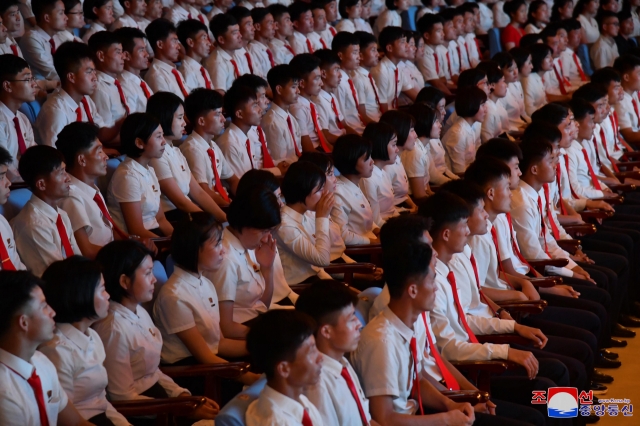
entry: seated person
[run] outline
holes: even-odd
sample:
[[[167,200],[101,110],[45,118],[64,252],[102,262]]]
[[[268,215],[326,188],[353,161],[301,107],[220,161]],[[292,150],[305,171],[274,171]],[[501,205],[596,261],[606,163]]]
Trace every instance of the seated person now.
[[[538,109],[545,105],[549,101],[554,101],[548,98],[543,77],[553,68],[553,60],[551,48],[545,44],[538,43],[529,47],[531,58],[532,72],[528,75],[521,71],[521,84],[523,89],[525,109],[526,115],[529,117]],[[522,68],[528,67],[526,61]]]
[[[4,385],[0,391],[0,418],[4,424],[19,425],[32,425],[89,426],[93,424],[83,419],[68,397],[58,378],[55,367],[49,359],[35,348],[54,338],[55,323],[53,319],[55,312],[47,303],[41,288],[45,283],[26,271],[10,271],[2,270],[0,274],[0,292],[4,295],[0,300],[0,360],[0,376]]]
[[[322,366],[322,356],[315,344],[314,333],[315,323],[307,314],[292,310],[274,310],[261,315],[247,336],[247,347],[255,366],[266,374],[267,383],[257,399],[250,404],[245,415],[247,426],[280,425],[294,425],[301,424],[305,426],[320,425],[324,424],[321,416],[317,409],[303,394],[304,388],[319,383]]]
[[[250,71],[244,67],[244,62],[238,62],[234,57],[234,52],[242,48],[242,40],[238,23],[234,17],[229,14],[221,14],[215,16],[210,23],[210,29],[212,30],[216,46],[208,57],[204,59],[203,64],[210,75],[212,79],[212,88],[222,94],[229,90],[234,80],[244,74]]]
[[[97,321],[107,317],[110,297],[106,290],[99,263],[77,256],[73,256],[62,261],[55,262],[48,267],[42,278],[45,283],[43,290],[48,304],[55,312],[56,325],[53,339],[38,348],[56,367],[61,386],[82,417],[94,424],[108,424],[116,426],[128,426],[129,422],[108,402],[105,390],[108,382],[107,371],[103,365],[106,357],[104,347],[97,333],[90,327]]]
[[[373,35],[359,30],[357,34],[360,44],[360,59],[359,66],[352,77],[359,102],[358,107],[359,116],[364,125],[378,121],[382,113],[378,89],[374,79],[370,72],[372,68],[376,66],[379,61],[377,40]]]
[[[608,66],[612,66],[615,60],[619,55],[618,48],[614,39],[618,35],[620,27],[619,19],[616,12],[604,10],[599,13],[597,18],[600,35],[597,41],[590,46],[589,53],[595,69],[595,71]]]
[[[12,219],[11,224],[14,233],[17,250],[27,269],[37,276],[41,276],[45,269],[54,261],[61,260],[81,252],[74,237],[72,225],[66,212],[58,207],[60,201],[69,195],[69,187],[71,182],[65,170],[64,158],[60,152],[50,146],[38,145],[28,149],[22,157],[19,164],[19,170],[20,174],[32,192],[32,196],[17,216]]]
[[[376,19],[374,27],[374,34],[380,35],[384,28],[393,27],[402,27],[402,22],[401,13],[406,12],[410,4],[397,0],[384,0],[385,8]]]
[[[20,36],[24,31],[23,17],[19,10],[19,6],[24,7],[27,5],[22,4],[17,0],[11,0],[0,3],[0,17],[3,21],[3,25],[7,28],[5,41],[0,44],[0,50],[1,54],[12,54],[21,58],[24,58],[20,48],[16,41],[16,37]]]
[[[211,43],[209,39],[207,26],[203,23],[195,19],[188,19],[176,24],[177,28],[177,34],[181,44],[185,50],[185,55],[179,68],[184,78],[186,83],[191,89],[200,88],[213,89],[211,77],[208,72],[200,62],[208,56],[211,49]]]
[[[294,29],[292,24],[290,15],[287,7],[282,4],[273,3],[268,8],[274,20],[275,33],[273,38],[268,40],[268,46],[273,55],[275,65],[288,64],[295,55],[295,52],[288,41],[292,37]]]
[[[136,28],[123,27],[114,32],[120,41],[123,49],[124,68],[119,80],[126,97],[130,113],[139,112],[145,112],[148,98],[153,94],[147,83],[141,77],[141,72],[149,68],[149,55],[146,49],[146,35],[140,30]]]
[[[340,110],[344,116],[343,125],[347,133],[351,133],[362,134],[365,125],[360,116],[360,103],[352,76],[354,75],[360,64],[360,40],[358,36],[347,32],[335,36],[332,42],[331,48],[334,53],[334,60],[340,65],[336,71],[334,67],[334,75],[338,76],[337,84],[333,83],[334,87],[330,84],[326,84],[327,88],[326,90],[335,93]],[[334,61],[323,61],[323,65],[324,73],[329,77],[328,68],[335,64],[327,64]],[[330,78],[326,78],[322,80],[326,82]]]
[[[187,97],[191,90],[176,67],[175,62],[179,61],[180,49],[180,43],[177,36],[175,26],[168,20],[162,18],[154,20],[145,30],[149,43],[153,50],[154,58],[144,78],[146,82],[154,92],[167,91],[175,94],[184,100]]]
[[[481,141],[484,143],[493,138],[499,137],[508,133],[510,129],[509,117],[507,112],[502,103],[506,96],[508,88],[502,70],[497,66],[486,66],[487,79],[490,92],[487,99],[485,116],[482,122],[481,133]]]
[[[152,159],[150,163],[157,176],[161,192],[161,206],[168,221],[176,221],[190,213],[204,210],[213,215],[219,220],[226,220],[225,214],[198,183],[192,174],[187,160],[178,147],[174,145],[180,143],[185,132],[186,123],[185,118],[184,103],[176,94],[165,92],[159,92],[150,97],[147,104],[146,112],[160,122],[166,144],[161,157]]]
[[[434,194],[429,185],[430,181],[443,180],[447,181],[450,180],[446,175],[446,166],[445,173],[439,172],[432,157],[432,139],[434,144],[439,143],[439,137],[441,126],[440,122],[434,109],[424,104],[416,103],[411,107],[409,111],[415,123],[415,131],[417,137],[414,150],[408,151],[404,150],[401,159],[408,178],[409,187],[412,199],[419,200]]]
[[[16,248],[14,235],[8,221],[0,214],[0,246],[1,254],[0,270],[25,270],[26,268],[20,259]],[[9,166],[12,162],[12,158],[4,148],[0,147],[0,206],[7,203],[10,192],[10,182],[8,176],[8,170]]]
[[[326,140],[331,144],[335,143],[335,139],[347,133],[346,119],[344,115],[344,110],[337,99],[339,85],[342,80],[339,67],[340,59],[336,53],[328,49],[320,49],[313,54],[321,61],[320,65],[322,81],[322,88],[317,96],[311,98],[317,108],[319,124]],[[357,109],[355,104],[353,104],[354,112],[352,114],[358,115]],[[349,91],[349,96],[353,102],[353,95]],[[347,79],[344,83],[348,85]],[[351,131],[348,133],[355,133]]]
[[[236,358],[247,354],[245,342],[221,330],[221,319],[216,288],[206,276],[225,266],[225,249],[223,243],[223,227],[210,215],[204,212],[192,213],[190,219],[183,219],[177,226],[176,233],[172,240],[172,256],[176,266],[173,274],[160,290],[153,309],[153,315],[156,323],[161,332],[163,342],[161,358],[164,364],[185,365],[220,363],[227,362],[220,356]],[[248,385],[257,379],[257,375],[249,372],[238,379]],[[275,253],[275,244],[262,246],[271,252]],[[189,383],[190,390],[204,390],[199,386]]]
[[[38,88],[28,64],[25,60],[15,55],[8,54],[0,56],[0,126],[5,129],[0,133],[0,146],[7,150],[13,159],[9,166],[7,178],[11,181],[21,181],[18,171],[18,161],[27,148],[36,144],[32,126],[28,118],[19,110],[23,103],[34,101]],[[8,86],[8,91],[4,86]]]
[[[126,156],[124,161],[119,164],[111,179],[108,188],[107,204],[115,224],[126,233],[136,235],[145,238],[154,238],[160,236],[171,236],[173,228],[166,218],[160,204],[161,193],[159,183],[154,170],[150,165],[151,160],[161,158],[165,149],[162,125],[151,115],[144,113],[135,113],[127,117],[121,129],[121,150]]]
[[[510,22],[505,26],[500,35],[501,41],[505,51],[508,51],[515,47],[519,47],[521,38],[526,34],[524,27],[527,20],[527,5],[524,0],[515,0],[513,1],[505,2],[503,7],[504,13],[510,18]]]
[[[498,64],[503,74],[507,87],[507,91],[506,96],[500,99],[498,103],[506,110],[508,122],[509,122],[508,130],[512,132],[521,132],[526,126],[524,100],[522,88],[519,78],[520,76],[525,77],[531,73],[530,59],[531,55],[523,49],[515,47],[512,53],[505,52],[501,52],[497,54],[491,59]],[[518,66],[520,60],[528,62],[528,66],[521,71]]]
[[[119,1],[107,0],[89,0],[82,3],[85,20],[86,18],[90,27],[83,33],[82,40],[87,44],[90,37],[97,32],[108,30],[114,22],[114,3],[118,5],[115,7],[120,7]]]
[[[239,178],[234,174],[220,149],[213,139],[223,132],[225,119],[222,113],[223,101],[223,96],[214,90],[204,89],[195,89],[187,99],[185,106],[185,114],[193,128],[192,132],[180,146],[181,151],[187,161],[194,178],[200,186],[215,202],[219,207],[227,207],[230,202],[230,197],[222,182],[227,183],[232,193],[235,193]]]
[[[309,54],[313,54],[315,50],[324,48],[318,39],[314,40],[310,36],[314,30],[314,23],[313,16],[310,5],[306,3],[297,3],[293,2],[288,6],[288,10],[293,27],[293,32],[289,39],[292,49],[296,56],[304,53]]]

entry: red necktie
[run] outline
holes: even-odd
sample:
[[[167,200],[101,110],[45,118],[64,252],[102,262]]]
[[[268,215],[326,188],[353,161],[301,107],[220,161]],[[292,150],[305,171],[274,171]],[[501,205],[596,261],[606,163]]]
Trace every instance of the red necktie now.
[[[456,47],[458,54],[459,58],[460,70],[462,70],[462,65],[463,65],[461,53],[461,50],[458,44]]]
[[[439,62],[438,57],[435,51],[433,54],[433,55],[435,63],[436,73],[439,74]]]
[[[411,394],[414,394],[418,402],[419,406],[420,413],[424,416],[424,411],[422,403],[420,388],[420,377],[418,369],[417,345],[416,338],[412,337],[410,341],[410,349],[412,357],[413,363],[413,383],[412,387]]]
[[[318,136],[320,144],[323,150],[327,153],[331,152],[331,151],[325,139],[324,135],[320,126],[318,122],[318,117],[316,109],[314,103],[310,102],[311,117],[314,125],[314,128]]]
[[[454,300],[459,319],[462,325],[467,333],[469,337],[469,341],[473,343],[479,343],[476,337],[470,328],[466,320],[466,316],[461,306],[458,295],[455,277],[453,271],[450,271],[447,276],[447,279],[451,286]]]
[[[345,380],[350,391],[357,404],[360,416],[364,426],[368,426],[369,424],[361,402],[360,398],[358,394],[354,383],[346,367],[343,367],[341,371],[341,375]]]
[[[608,152],[607,143],[604,132],[604,129],[601,127],[600,131],[601,143],[604,149],[606,157],[607,157],[611,164],[614,172],[618,173],[619,169],[614,160],[609,154]],[[615,130],[614,132],[614,137],[615,135]],[[615,146],[615,142],[614,140],[614,144]]]
[[[253,169],[255,169],[255,167],[253,163],[253,160],[251,150],[251,144],[250,139],[247,139],[246,142],[246,148],[248,156],[250,161],[251,167]]]
[[[37,374],[35,369],[35,367],[31,376],[27,381],[33,390],[36,400],[38,408],[41,426],[49,426],[49,421],[47,413],[46,408],[42,386],[40,378]]]
[[[335,100],[332,95],[331,100],[331,105],[336,118],[336,121],[338,128],[343,129],[344,129],[344,127],[339,117],[339,114]]]
[[[53,38],[50,38],[49,41],[51,54],[54,55],[56,51],[55,40],[54,42]]]
[[[599,182],[590,162],[588,154],[585,148],[582,149],[583,155],[584,157],[588,167],[588,169],[594,188],[598,190],[602,190],[602,188]]]
[[[498,264],[498,270],[497,268],[498,276],[502,272],[504,278],[508,285],[513,289],[515,289],[511,284],[504,270],[501,262],[501,258],[499,248],[499,243],[496,229],[492,226],[490,231],[495,248]],[[475,257],[474,260],[475,262]]]
[[[610,120],[613,128],[614,134],[614,151],[618,151],[620,150],[619,143],[619,124],[618,119],[617,112],[614,110],[612,114],[610,116]]]
[[[290,134],[291,134],[293,144],[297,158],[298,157],[302,156],[301,155],[299,148],[298,148],[296,139],[292,124],[291,117],[287,115],[287,122]]]
[[[230,60],[230,61],[232,65],[234,70],[234,74],[235,78],[239,78],[241,75],[237,64],[235,60],[233,59]]]
[[[638,107],[637,101],[632,97],[632,102],[634,110],[635,113],[638,120],[639,123],[640,121],[640,113]]]
[[[230,200],[226,191],[222,185],[218,172],[217,167],[216,161],[215,152],[211,147],[207,151],[211,161],[212,169],[214,173],[214,180],[215,178],[214,186],[216,190],[221,196],[225,201],[229,202]]]
[[[250,55],[248,52],[245,52],[245,56],[247,60],[248,66],[251,74],[254,74],[252,62]]]
[[[20,56],[18,52],[18,49],[16,44],[12,44],[10,47],[12,51],[13,55],[18,56]]]
[[[64,249],[64,257],[65,259],[69,257],[74,255],[66,230],[64,223],[60,214],[58,214],[56,222],[56,226],[60,237],[62,246]]]
[[[287,44],[284,44],[285,48],[288,50],[289,50],[290,53],[295,56],[295,52],[291,46]]]
[[[76,122],[82,122],[82,113],[81,108],[82,107],[78,106],[75,112],[76,112]]]
[[[359,108],[359,104],[357,95],[355,87],[353,81],[349,77],[348,82],[357,110]]]
[[[563,65],[562,66],[562,62],[559,58],[558,62],[560,69],[560,74],[562,78],[565,85],[567,86],[571,86],[571,82],[569,80],[564,74]]]
[[[329,26],[329,31],[331,32],[332,36],[336,37],[335,36],[337,33],[335,29],[333,27]]]
[[[312,47],[311,41],[307,38],[306,39],[306,44],[308,49],[308,53],[314,53],[314,51]]]
[[[203,78],[205,82],[205,88],[207,89],[211,89],[212,87],[211,82],[204,67],[201,66],[200,71]]]
[[[435,345],[426,320],[426,313],[422,312],[422,318],[425,326],[426,334],[430,352],[433,357],[434,358],[444,380],[446,385],[449,390],[460,390],[459,384],[453,375],[448,369],[444,363],[439,353],[436,345]]]
[[[544,240],[545,252],[550,258],[551,256],[549,255],[546,237],[546,225],[543,218],[542,203],[541,198],[538,194],[538,197],[537,202],[540,216],[541,226],[541,236]]]
[[[543,188],[545,196],[545,205],[546,215],[551,227],[552,233],[554,239],[559,240],[560,238],[560,234],[557,225],[553,219],[551,208],[549,191],[549,187],[548,183],[543,184]]]
[[[147,100],[150,98],[151,94],[149,89],[146,83],[142,80],[140,82],[140,86],[142,89]]]
[[[560,74],[557,69],[555,64],[554,63],[553,68],[554,72],[558,81],[560,90],[563,95],[566,95],[567,93],[566,89],[564,86],[564,82]]]
[[[449,71],[450,76],[453,75],[451,65],[449,52],[447,51],[446,55],[447,63]]]
[[[201,14],[199,14],[198,17],[198,19],[201,23],[206,25],[205,23],[204,16]]]
[[[263,168],[271,168],[275,167],[275,165],[267,147],[266,140],[264,132],[259,125],[256,129],[261,145],[261,149],[263,156]]]
[[[323,49],[328,49],[328,48],[324,40],[320,37],[320,41],[323,47]]]
[[[15,271],[16,269],[11,260],[4,242],[2,235],[0,235],[0,251],[1,269],[4,270]]]
[[[113,230],[123,239],[128,239],[128,235],[117,226],[114,222],[107,209],[101,196],[96,192],[93,198],[94,202],[97,204],[99,209],[103,215],[109,222],[112,226]]]
[[[373,76],[370,74],[368,75],[375,97],[378,108],[379,110],[380,108],[380,103],[378,95],[374,81]]]
[[[496,314],[496,312],[493,308],[488,302],[487,299],[481,289],[478,272],[477,265],[473,252],[470,257],[470,262],[474,271],[474,274],[478,290],[479,293],[481,298],[487,306],[491,309],[494,314]]]
[[[516,255],[521,262],[529,267],[530,270],[533,270],[529,263],[526,260],[521,253],[519,249],[518,245],[516,241],[513,237],[514,232],[512,223],[512,219],[510,213],[506,213],[506,217],[509,225],[509,230],[511,237],[512,243],[512,247]]]
[[[303,409],[303,415],[302,422],[302,426],[313,426],[313,424],[309,415],[308,411],[305,409]]]
[[[171,72],[174,76],[179,87],[181,92],[185,98],[189,95],[183,83],[182,77],[181,76],[178,70],[174,68]]]
[[[16,115],[13,119],[18,141],[18,150],[20,155],[23,155],[27,148],[26,145],[21,129],[18,117]]]
[[[89,123],[93,124],[93,119],[92,117],[90,108],[86,97],[83,97],[81,101],[83,107],[87,116],[87,119]]]
[[[271,50],[267,48],[266,51],[272,68],[276,66]]]
[[[119,94],[120,100],[125,110],[127,115],[131,114],[130,113],[130,110],[128,105],[127,104],[125,96],[122,88],[120,82],[116,79],[115,78],[114,82]]]
[[[561,169],[559,161],[556,167],[556,181],[558,188],[559,198],[560,210],[562,215],[567,215],[566,207],[565,206],[563,200],[562,192],[561,177]]]
[[[573,59],[577,67],[578,71],[580,75],[581,81],[585,82],[587,81],[587,77],[583,70],[578,57],[576,53],[573,53]]]
[[[398,107],[398,95],[399,71],[397,67],[396,67],[394,71],[395,85],[395,90],[394,94],[393,107],[396,108]]]
[[[574,199],[579,199],[580,197],[576,194],[571,185],[570,179],[569,176],[570,176],[569,161],[568,155],[565,154],[564,157],[565,165],[567,172],[568,176],[567,177],[569,182],[569,186],[571,194]]]

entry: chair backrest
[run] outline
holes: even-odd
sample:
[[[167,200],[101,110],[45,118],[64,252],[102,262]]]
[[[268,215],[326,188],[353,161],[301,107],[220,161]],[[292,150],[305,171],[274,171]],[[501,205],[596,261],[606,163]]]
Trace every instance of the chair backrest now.
[[[258,398],[260,393],[266,384],[266,378],[263,377],[241,393],[237,395],[222,408],[215,420],[216,426],[246,426],[245,414],[250,403]]]
[[[356,307],[356,315],[363,325],[363,326],[367,324],[369,316],[369,311],[374,302],[375,298],[381,293],[382,289],[377,287],[370,287],[358,294],[358,303]]]
[[[171,255],[170,255],[166,258],[165,262],[165,266],[166,274],[169,276],[173,275],[175,264],[173,260]]]
[[[28,201],[31,197],[32,193],[29,189],[25,188],[20,188],[22,189],[12,190],[10,193],[7,203],[4,205],[0,206],[0,213],[9,221],[16,216]]]
[[[580,60],[583,70],[587,76],[591,76],[594,72],[589,53],[589,50],[586,44],[580,44],[576,50],[577,55]]]
[[[488,32],[489,47],[490,53],[491,58],[496,54],[502,51],[502,47],[500,39],[500,28],[491,28]]]
[[[409,27],[411,31],[416,31],[416,15],[419,9],[417,6],[410,6],[407,12],[408,17],[408,21],[407,24]]]
[[[26,115],[32,125],[34,124],[37,116],[40,111],[41,107],[40,103],[37,100],[35,101],[23,103],[19,109],[19,111]]]

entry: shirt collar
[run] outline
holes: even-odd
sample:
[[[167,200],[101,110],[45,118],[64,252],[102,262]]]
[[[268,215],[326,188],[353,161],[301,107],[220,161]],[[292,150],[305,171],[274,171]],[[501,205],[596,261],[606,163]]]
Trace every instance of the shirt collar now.
[[[297,419],[302,419],[305,408],[301,403],[279,392],[272,388],[267,384],[262,391],[262,395],[270,400],[282,411],[291,414],[291,416]]]
[[[217,48],[216,46],[217,54],[221,56],[221,58],[225,60],[225,61],[229,61],[233,59],[226,51],[218,46]]]
[[[151,65],[153,67],[155,67],[168,72],[172,73],[175,68],[175,65],[171,64],[171,65],[159,60],[154,58],[154,59]]]
[[[414,331],[405,325],[387,305],[382,311],[382,314],[396,331],[397,331],[408,344],[414,336]]]
[[[330,103],[331,103],[332,97],[330,93],[329,93],[323,89],[321,89],[318,96],[321,97]]]
[[[30,201],[33,206],[39,210],[54,223],[57,223],[57,218],[59,214],[57,208],[55,209],[34,194],[31,195]]]
[[[369,76],[370,72],[366,69],[365,68],[360,66],[359,68],[358,66],[357,72],[358,72],[363,75],[367,77]]]
[[[143,176],[147,176],[149,173],[149,168],[142,165],[134,159],[130,157],[126,156],[125,160],[122,162],[129,162],[129,167],[130,169],[135,171]]]
[[[187,271],[176,265],[173,274],[180,280],[181,280],[195,288],[198,288],[201,284],[201,277],[197,277]]]
[[[0,349],[0,362],[21,376],[26,380],[30,378],[35,368],[34,365],[8,352],[3,349]]]
[[[113,301],[109,301],[109,310],[112,312],[117,313],[129,320],[133,323],[139,323],[139,315],[137,315],[137,312],[135,313],[120,303]],[[140,309],[145,309],[138,305],[136,311]]]
[[[527,194],[531,199],[537,199],[539,195],[530,185],[523,180],[520,180],[520,181],[519,185],[523,193]]]
[[[303,220],[305,216],[296,211],[290,207],[286,205],[282,207],[281,212],[283,215],[287,215],[288,216],[297,222],[297,223],[302,224]]]
[[[238,238],[230,231],[228,227],[226,228],[225,228],[223,232],[224,232],[223,239],[226,239],[229,243],[230,247],[231,247],[240,253],[243,254],[247,251],[246,250],[242,245]]]
[[[77,189],[79,191],[93,199],[93,198],[97,193],[99,191],[95,184],[93,186],[89,185],[78,179],[69,173],[69,177],[72,185],[74,185]]]
[[[353,191],[354,188],[358,188],[357,187],[353,182],[348,179],[343,175],[341,175],[336,178],[340,181],[351,191]]]
[[[12,119],[18,115],[16,114],[15,114],[2,102],[0,102],[0,111],[12,120],[14,120]]]
[[[58,91],[58,97],[68,106],[74,111],[79,107],[79,104],[72,99],[71,97],[64,89],[60,88]]]
[[[347,360],[343,357],[338,361],[324,354],[323,353],[322,362],[322,369],[326,372],[331,373],[336,376],[341,376],[342,369],[346,366]]]
[[[115,81],[115,78],[110,76],[102,71],[96,70],[97,79],[100,81],[106,82],[108,84],[113,85]]]
[[[230,135],[239,140],[244,144],[248,138],[248,135],[243,132],[239,127],[232,122],[229,126],[228,130],[230,133]]]
[[[71,324],[67,323],[62,323],[56,325],[59,331],[72,342],[81,350],[85,352],[88,348],[93,339],[90,335],[83,333]]]
[[[199,145],[208,149],[213,147],[211,146],[213,146],[211,142],[206,141],[202,136],[195,131],[193,131],[190,136],[190,138],[196,142]]]
[[[34,31],[39,35],[45,40],[47,41],[53,38],[53,36],[51,36],[44,31],[41,27],[37,26],[35,28],[34,26]]]
[[[450,270],[450,269],[444,262],[439,259],[436,259],[436,268],[435,268],[437,273],[440,274],[445,277],[449,274]]]
[[[274,113],[283,118],[286,120],[289,116],[289,114],[283,109],[276,104],[275,103],[271,103],[271,110],[275,112]],[[297,98],[300,99],[301,97]]]
[[[184,63],[192,68],[198,69],[199,70],[202,66],[199,62],[192,58],[188,56],[183,57],[183,61]]]
[[[381,60],[380,64],[394,71],[397,68],[395,64],[389,59],[386,56]]]

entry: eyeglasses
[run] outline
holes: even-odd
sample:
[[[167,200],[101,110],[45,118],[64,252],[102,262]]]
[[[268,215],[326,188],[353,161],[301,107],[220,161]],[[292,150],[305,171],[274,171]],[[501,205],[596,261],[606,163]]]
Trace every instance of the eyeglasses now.
[[[84,15],[84,12],[82,11],[78,11],[80,12],[67,12],[64,14],[69,15]]]
[[[37,81],[35,77],[31,77],[30,79],[24,79],[8,80],[6,81],[15,82],[24,82],[35,83]]]

